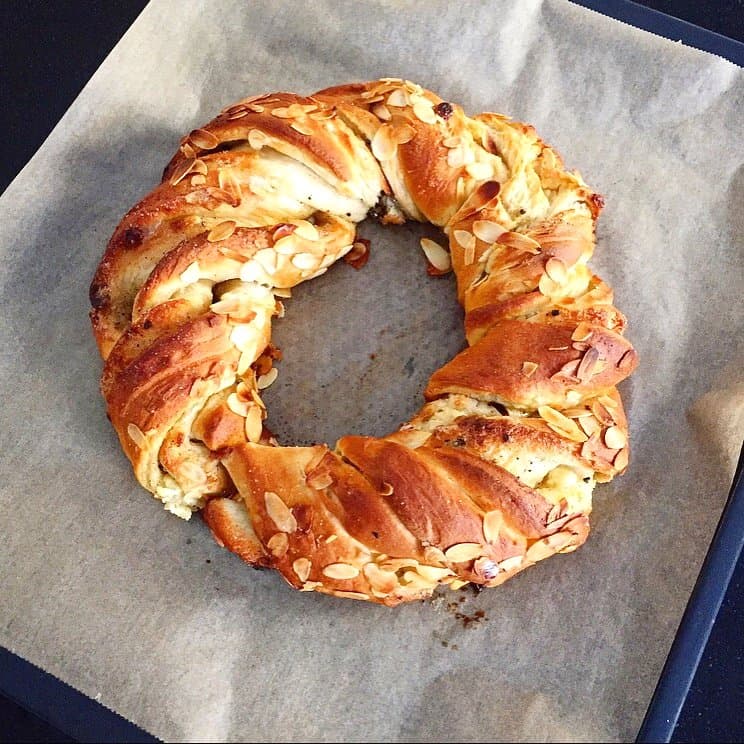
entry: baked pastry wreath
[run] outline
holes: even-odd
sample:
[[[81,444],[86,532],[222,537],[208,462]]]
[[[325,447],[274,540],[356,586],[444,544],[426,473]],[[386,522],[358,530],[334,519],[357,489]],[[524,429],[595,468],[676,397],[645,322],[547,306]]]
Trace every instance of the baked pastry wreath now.
[[[610,287],[587,268],[602,201],[529,126],[489,112],[468,118],[461,108],[408,81],[384,79],[326,89],[308,97],[280,92],[244,99],[183,139],[160,184],[125,216],[111,239],[91,285],[92,325],[105,365],[101,383],[110,418],[140,483],[181,518],[200,508],[217,541],[253,565],[274,567],[294,587],[391,605],[428,596],[438,584],[494,586],[549,555],[572,551],[587,539],[593,485],[624,471],[628,462],[627,423],[616,385],[636,368],[637,355],[623,335],[626,320],[614,306]],[[364,261],[365,244],[355,241],[355,224],[369,216],[396,225],[408,218],[440,226],[449,239],[449,253],[432,241],[421,241],[433,274],[454,268],[469,347],[433,374],[425,391],[427,403],[412,420],[387,437],[344,436],[335,446],[281,447],[265,428],[260,390],[273,381],[271,325],[291,287],[325,272],[339,258]]]

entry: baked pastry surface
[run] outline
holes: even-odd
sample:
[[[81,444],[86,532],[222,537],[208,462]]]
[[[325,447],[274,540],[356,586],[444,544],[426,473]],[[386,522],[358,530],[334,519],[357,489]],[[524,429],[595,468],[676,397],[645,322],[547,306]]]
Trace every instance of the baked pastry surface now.
[[[588,536],[592,488],[624,471],[628,463],[628,427],[617,385],[638,363],[610,288],[586,266],[595,246],[595,224],[603,202],[529,126],[489,112],[468,118],[459,107],[408,81],[385,79],[330,88],[306,97],[282,92],[244,99],[186,137],[165,170],[162,183],[126,214],[114,233],[91,284],[91,322],[104,363],[101,385],[111,421],[140,483],[181,518],[200,509],[217,540],[251,564],[276,568],[293,587],[389,604],[426,597],[440,584],[494,586],[549,555],[575,550]],[[270,324],[295,285],[319,275],[341,257],[360,265],[367,247],[355,239],[355,225],[368,216],[393,225],[411,218],[442,227],[450,249],[422,240],[432,274],[454,269],[469,346],[431,376],[425,404],[412,420],[385,438],[343,437],[335,446],[281,447],[262,424],[267,414],[259,392],[276,378]]]

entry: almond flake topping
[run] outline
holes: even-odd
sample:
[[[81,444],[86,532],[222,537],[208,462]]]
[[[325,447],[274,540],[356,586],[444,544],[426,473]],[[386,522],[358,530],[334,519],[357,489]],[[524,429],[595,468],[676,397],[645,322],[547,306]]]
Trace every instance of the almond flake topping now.
[[[445,272],[451,270],[451,259],[449,254],[444,248],[434,241],[427,238],[421,238],[420,243],[421,247],[429,263],[437,270]]]
[[[236,222],[233,220],[227,220],[218,224],[207,234],[207,242],[218,242],[227,239],[234,234],[236,227]]]
[[[289,542],[287,534],[284,532],[280,532],[273,535],[267,542],[267,546],[270,551],[275,557],[280,558],[284,556],[288,550]]]
[[[476,220],[472,226],[473,232],[478,239],[488,244],[496,242],[501,235],[507,232],[501,225],[496,222],[488,220]]]
[[[461,247],[466,248],[472,246],[474,249],[476,241],[475,236],[471,233],[467,231],[463,230],[454,230],[453,235],[454,239]]]
[[[503,515],[501,511],[497,510],[486,512],[483,519],[483,530],[485,539],[489,543],[494,543],[498,540],[501,527],[503,523]]]
[[[535,372],[538,368],[539,365],[537,363],[529,361],[525,361],[522,365],[522,373],[527,377],[531,377]]]
[[[620,449],[624,447],[627,441],[627,438],[624,432],[617,426],[612,426],[605,431],[604,438],[605,445],[610,449]]]
[[[573,341],[584,342],[588,340],[591,337],[593,330],[590,324],[582,321],[578,325],[572,334],[571,338]]]
[[[445,551],[445,556],[448,561],[455,563],[461,563],[470,561],[480,557],[483,552],[483,547],[478,543],[469,543],[465,542],[456,544],[452,546]]]
[[[143,450],[147,448],[147,439],[143,433],[135,423],[128,423],[127,430],[128,435],[137,447]]]
[[[245,420],[245,435],[249,442],[256,443],[260,440],[263,429],[262,419],[263,421],[262,408],[254,404],[248,411]]]
[[[257,150],[262,148],[268,144],[269,139],[261,130],[254,129],[249,132],[247,137],[250,147]]]
[[[548,259],[545,265],[545,271],[547,274],[556,284],[563,285],[567,282],[568,277],[566,267],[563,261],[557,258],[552,257]]]
[[[344,580],[355,579],[359,574],[359,569],[347,563],[333,563],[324,567],[322,571],[324,575],[331,579]]]
[[[264,494],[265,505],[268,516],[273,521],[277,528],[283,532],[292,533],[297,530],[297,523],[293,514],[281,498],[275,493],[267,490]]]
[[[579,442],[583,442],[587,440],[587,436],[583,433],[576,423],[558,411],[549,406],[540,406],[538,409],[539,416],[544,419],[549,427],[558,434],[573,441]]]
[[[378,129],[371,141],[371,149],[374,156],[381,161],[386,161],[394,158],[397,151],[397,142],[393,137],[391,125],[387,124],[383,124]]]
[[[208,150],[213,149],[219,145],[219,139],[212,133],[203,129],[196,129],[191,132],[189,136],[190,141],[197,147],[201,149]]]
[[[383,121],[389,121],[392,117],[390,111],[384,103],[379,102],[374,104],[371,108],[371,112],[378,118]]]
[[[308,579],[312,566],[311,561],[303,557],[295,560],[292,565],[293,569],[300,581],[304,583]]]

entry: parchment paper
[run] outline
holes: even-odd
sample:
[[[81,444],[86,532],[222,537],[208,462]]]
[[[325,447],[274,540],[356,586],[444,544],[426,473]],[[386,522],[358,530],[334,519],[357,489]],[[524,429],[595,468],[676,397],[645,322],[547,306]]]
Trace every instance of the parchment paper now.
[[[0,643],[164,739],[274,740],[628,740],[636,733],[725,499],[742,431],[727,409],[741,403],[743,173],[743,71],[718,58],[671,43],[559,0],[504,2],[264,2],[159,0],[147,8],[93,78],[36,156],[0,199],[2,407]],[[637,374],[622,387],[632,423],[633,461],[628,475],[597,489],[592,536],[580,552],[552,559],[499,588],[476,595],[457,593],[395,610],[292,591],[272,572],[255,572],[215,545],[198,517],[187,524],[169,515],[137,485],[108,423],[97,387],[100,364],[88,326],[87,286],[108,238],[124,212],[156,183],[181,134],[211,118],[222,106],[252,93],[286,89],[307,93],[337,82],[402,75],[475,112],[494,109],[530,123],[607,198],[593,268],[613,285],[642,360]],[[417,243],[423,227],[383,230],[364,224],[361,234],[373,239],[372,261],[360,273],[343,264],[297,292],[274,336],[286,352],[278,383],[267,395],[272,424],[284,442],[335,441],[341,433],[386,434],[418,408],[427,376],[461,347],[464,336],[451,278],[428,279]]]

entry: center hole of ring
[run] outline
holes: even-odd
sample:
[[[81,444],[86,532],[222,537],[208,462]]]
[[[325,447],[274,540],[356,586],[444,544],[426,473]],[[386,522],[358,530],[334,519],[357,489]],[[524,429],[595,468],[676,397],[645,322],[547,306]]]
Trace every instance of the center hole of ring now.
[[[428,237],[445,246],[447,241],[443,233],[432,226],[414,223],[386,228],[366,219],[357,235],[372,241],[369,262],[359,271],[339,260],[328,272],[293,289],[293,296],[285,300],[286,316],[273,321],[272,342],[283,351],[283,360],[277,363],[279,376],[272,386],[261,393],[269,413],[266,423],[282,445],[330,444],[347,433],[381,437],[394,431],[424,404],[423,391],[431,374],[465,347],[463,312],[458,302],[454,274],[432,278],[425,272],[427,264],[419,243],[421,237]]]

